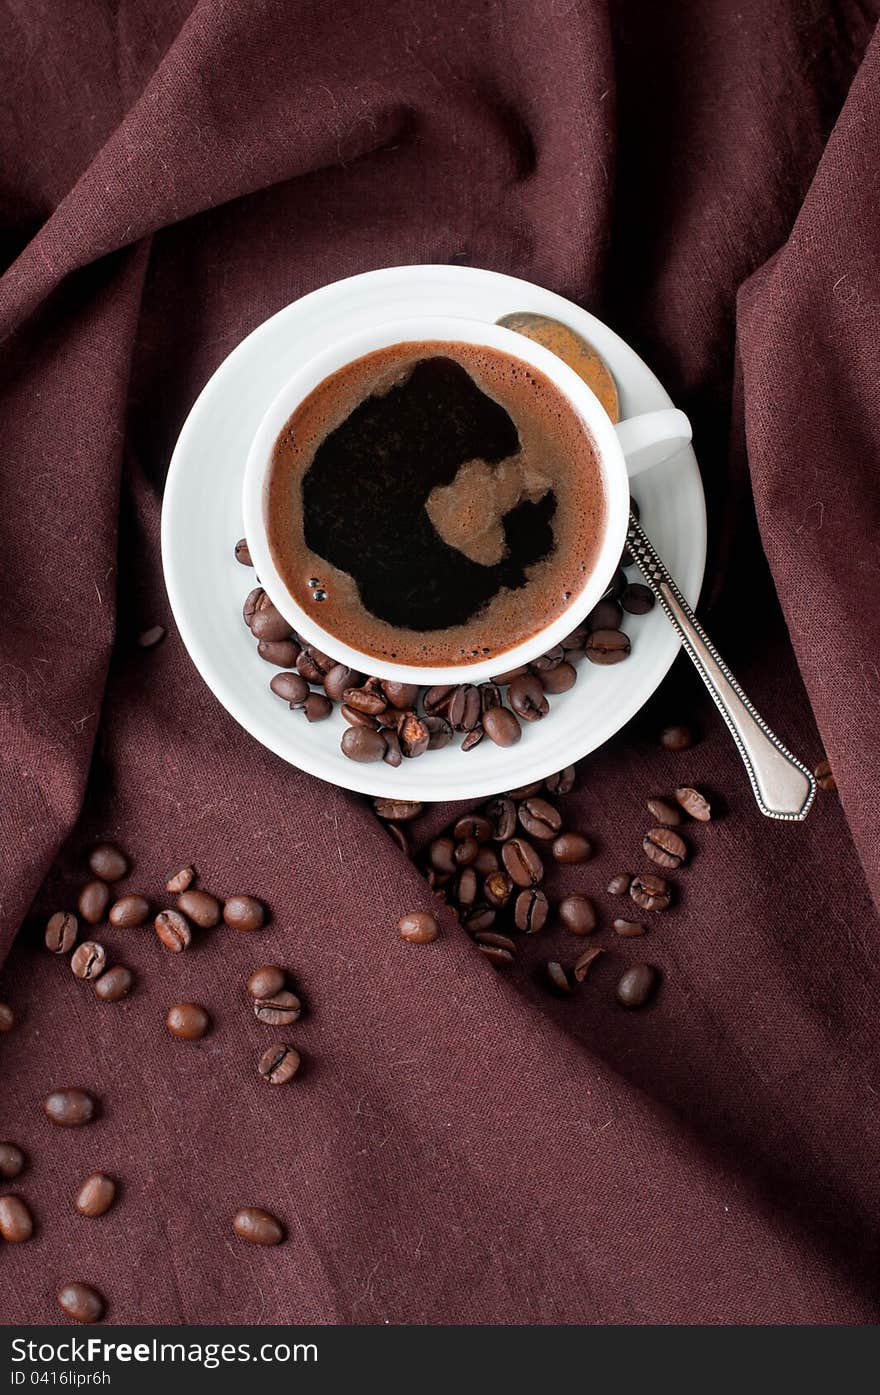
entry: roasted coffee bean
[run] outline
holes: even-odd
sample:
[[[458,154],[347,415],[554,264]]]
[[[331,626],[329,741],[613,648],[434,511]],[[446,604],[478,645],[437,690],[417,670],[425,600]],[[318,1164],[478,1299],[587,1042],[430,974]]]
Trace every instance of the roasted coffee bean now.
[[[161,943],[172,952],[179,952],[189,947],[192,939],[191,927],[187,919],[181,912],[173,910],[164,910],[156,916],[154,923],[154,929]]]
[[[227,926],[241,932],[252,932],[262,928],[266,920],[265,906],[253,896],[239,894],[226,899],[223,909],[223,919]]]
[[[422,801],[385,798],[373,798],[373,807],[376,813],[381,819],[391,822],[402,822],[416,818],[422,813],[424,807]]]
[[[636,964],[627,969],[619,980],[616,989],[616,997],[619,1004],[626,1009],[634,1009],[644,1006],[655,993],[659,978],[658,972],[655,967],[649,964]]]
[[[134,977],[131,971],[125,965],[115,965],[105,971],[94,983],[94,990],[97,997],[101,1000],[107,1002],[116,1002],[127,996],[133,985]]]
[[[522,800],[541,793],[543,787],[543,783],[540,779],[515,788],[505,791],[505,796],[518,802]]]
[[[470,751],[481,742],[485,734],[482,724],[480,724],[467,733],[461,743],[460,749],[464,752]]]
[[[242,612],[245,623],[250,629],[252,621],[257,609],[258,604],[265,593],[261,587],[257,586],[250,591],[244,602]]]
[[[547,672],[541,674],[541,682],[545,692],[551,695],[556,695],[570,690],[575,684],[577,680],[577,670],[568,662],[563,662],[555,668]]]
[[[250,623],[251,633],[259,640],[280,641],[291,637],[291,625],[279,612],[266,593],[263,591],[255,603]]]
[[[594,963],[604,952],[600,946],[590,946],[578,958],[573,968],[573,976],[578,983],[584,982],[591,970]]]
[[[296,994],[286,988],[268,997],[254,1000],[253,1010],[257,1020],[266,1025],[279,1026],[290,1025],[298,1020],[302,1012],[302,1004]]]
[[[420,688],[415,684],[386,680],[382,680],[380,686],[387,702],[391,706],[401,710],[405,710],[414,708],[418,699]]]
[[[246,1207],[238,1211],[233,1218],[232,1225],[237,1237],[247,1242],[263,1246],[273,1246],[283,1242],[286,1233],[280,1222],[270,1213],[260,1208]]]
[[[336,666],[336,661],[312,646],[302,648],[296,659],[296,670],[308,683],[320,684],[327,673]]]
[[[0,1195],[0,1235],[8,1243],[16,1244],[25,1242],[31,1238],[34,1227],[31,1212],[23,1200],[15,1195]]]
[[[416,911],[403,915],[398,923],[398,930],[401,938],[411,944],[423,945],[431,942],[436,939],[439,932],[438,924],[435,918],[430,912]]]
[[[607,886],[607,890],[609,894],[618,896],[626,894],[629,891],[632,878],[630,873],[618,873],[611,878]]]
[[[61,1308],[72,1320],[85,1324],[99,1322],[105,1313],[105,1303],[103,1298],[93,1287],[80,1283],[68,1283],[58,1291],[57,1300]]]
[[[405,856],[410,857],[410,850],[408,841],[404,827],[400,824],[388,823],[384,825],[387,832]]]
[[[429,886],[433,890],[445,887],[452,879],[452,874],[448,873],[441,873],[433,868],[428,868],[425,875]],[[439,898],[445,900],[445,895]]]
[[[25,1154],[15,1145],[8,1142],[0,1142],[0,1178],[7,1180],[13,1180],[21,1174],[25,1166]]]
[[[455,883],[455,900],[461,908],[471,908],[476,902],[479,884],[477,875],[472,866],[465,866],[459,874]]]
[[[96,1100],[87,1092],[78,1088],[67,1088],[54,1091],[47,1096],[43,1103],[43,1108],[50,1122],[60,1127],[78,1127],[88,1123],[94,1118],[96,1111]]]
[[[278,668],[286,670],[294,670],[302,648],[294,639],[273,641],[263,639],[258,642],[257,651],[260,658]]]
[[[333,702],[322,693],[312,692],[305,700],[301,708],[307,720],[311,723],[325,720],[333,714]]]
[[[658,823],[670,827],[678,827],[683,821],[683,815],[681,809],[676,805],[665,799],[658,797],[652,797],[647,800],[646,805],[648,811]]]
[[[402,713],[402,720],[398,726],[397,733],[402,753],[405,758],[416,758],[421,755],[427,750],[430,738],[430,734],[423,720],[413,712]]]
[[[653,608],[655,601],[653,593],[647,586],[641,583],[630,583],[624,589],[620,598],[620,603],[625,611],[634,615],[643,615],[647,613]]]
[[[323,685],[326,696],[333,701],[342,702],[344,693],[348,690],[359,688],[364,680],[364,675],[353,670],[345,664],[337,663],[323,676]]]
[[[569,766],[547,777],[543,784],[548,792],[563,795],[570,793],[574,786],[576,778],[575,766]]]
[[[631,648],[629,637],[621,630],[604,629],[591,632],[586,646],[586,658],[592,662],[601,665],[610,665],[620,662],[629,655]]]
[[[645,853],[656,864],[666,869],[674,870],[683,864],[687,857],[687,845],[681,836],[668,827],[656,827],[648,831],[643,840],[642,846]]]
[[[220,902],[212,895],[199,889],[189,889],[177,897],[176,905],[179,910],[184,913],[191,922],[203,929],[213,928],[219,924],[222,912]]]
[[[273,1085],[283,1085],[293,1079],[298,1072],[301,1064],[301,1055],[294,1047],[282,1044],[269,1047],[262,1054],[258,1063],[258,1072],[264,1081]]]
[[[270,687],[273,693],[292,706],[302,704],[309,695],[310,690],[306,680],[297,672],[282,672],[274,675],[270,681]]]
[[[76,916],[68,912],[56,912],[49,919],[47,923],[44,938],[45,946],[54,954],[66,954],[72,949],[76,942],[78,931],[78,922]]]
[[[528,667],[533,673],[544,674],[562,663],[564,659],[564,651],[561,645],[557,645],[552,648],[529,663]]]
[[[616,600],[607,599],[599,602],[587,617],[587,631],[607,630],[618,631],[624,614],[622,608]]]
[[[488,876],[493,872],[499,870],[500,866],[499,860],[497,854],[493,849],[486,847],[481,847],[480,851],[473,865],[475,870],[482,876]]]
[[[258,1000],[269,999],[281,992],[285,988],[286,980],[286,973],[282,967],[275,965],[264,965],[254,970],[247,980],[247,990],[251,997]]]
[[[111,897],[110,889],[105,882],[96,879],[88,881],[81,889],[77,903],[77,907],[80,917],[90,925],[95,925],[101,922],[105,917]]]
[[[128,861],[122,852],[114,845],[108,842],[102,842],[93,847],[88,858],[88,866],[93,875],[106,882],[115,882],[125,877],[129,869]]]
[[[191,886],[196,874],[194,868],[190,865],[182,867],[168,878],[165,884],[165,890],[172,894],[178,894],[184,892]]]
[[[478,844],[486,843],[492,835],[492,826],[487,818],[479,814],[469,814],[461,817],[457,820],[453,828],[453,835],[456,840],[462,841],[469,838],[475,839]]]
[[[403,759],[398,736],[395,730],[387,730],[383,732],[385,740],[385,752],[383,756],[383,761],[393,768],[398,768],[402,763]]]
[[[506,873],[499,870],[492,872],[484,878],[483,891],[485,899],[491,907],[500,908],[506,905],[512,896],[514,884],[510,876]]]
[[[489,710],[484,714],[482,723],[484,734],[497,745],[503,748],[509,747],[517,743],[521,738],[522,732],[519,721],[513,712],[503,706],[499,706]]]
[[[521,665],[494,676],[492,681],[499,686],[505,686],[512,682],[516,677],[528,672],[527,665]]]
[[[541,719],[550,711],[542,681],[533,673],[526,673],[513,680],[508,691],[508,700],[515,713],[524,721],[533,722]]]
[[[496,910],[490,906],[478,904],[471,908],[461,917],[463,925],[471,935],[489,930],[496,920]]]
[[[546,974],[549,987],[556,993],[567,995],[571,993],[572,989],[567,973],[558,961],[548,961],[546,965]]]
[[[661,731],[659,739],[662,747],[670,752],[679,752],[691,748],[694,743],[694,738],[690,727],[683,724],[674,724],[666,727]]]
[[[444,710],[456,685],[435,685],[426,690],[422,699],[422,707],[426,715],[435,715]]]
[[[492,830],[491,837],[495,842],[506,842],[514,833],[516,826],[516,808],[514,803],[510,798],[502,797],[497,797],[485,805],[483,811],[491,826]]]
[[[0,1002],[0,1034],[5,1034],[12,1030],[15,1024],[15,1016],[11,1007],[4,1002]]]
[[[481,708],[481,712],[484,713],[492,708],[499,706],[502,702],[502,695],[500,687],[495,683],[491,682],[487,682],[480,685],[479,689]]]
[[[442,836],[433,840],[428,849],[428,859],[431,866],[440,872],[451,874],[456,871],[456,863],[454,858],[455,846],[453,839],[446,836]]]
[[[549,902],[544,892],[539,889],[532,888],[521,891],[517,896],[514,907],[514,921],[517,929],[527,934],[539,933],[546,923],[549,912]]]
[[[445,714],[455,730],[465,732],[472,730],[479,722],[481,714],[481,702],[478,688],[469,684],[463,684],[455,687],[449,698]]]
[[[387,704],[384,695],[375,689],[359,685],[346,688],[343,692],[342,697],[345,704],[354,710],[373,717],[384,710]]]
[[[504,866],[516,885],[522,887],[538,886],[544,878],[544,867],[540,855],[524,838],[511,838],[502,846],[501,855]]]
[[[200,1003],[184,1002],[173,1005],[167,1012],[165,1021],[168,1031],[178,1039],[189,1041],[199,1040],[206,1034],[210,1026],[210,1015]]]
[[[476,943],[483,946],[506,950],[510,955],[515,956],[517,952],[517,946],[514,940],[508,936],[495,932],[486,931],[477,933],[474,937]]]
[[[647,933],[645,928],[641,923],[622,919],[614,919],[613,924],[614,931],[620,938],[631,938],[643,936]]]
[[[462,867],[471,865],[476,859],[479,852],[479,845],[475,838],[466,838],[455,845],[453,855],[454,861],[457,865]]]
[[[150,914],[149,902],[141,895],[127,895],[117,900],[111,906],[108,913],[108,919],[111,925],[121,929],[136,928],[144,924]]]
[[[708,799],[697,790],[691,787],[678,787],[675,792],[676,800],[689,816],[697,821],[706,822],[711,821],[711,807]]]
[[[579,893],[573,893],[563,898],[558,904],[557,913],[563,926],[569,933],[579,936],[591,933],[596,929],[597,919],[593,903],[585,896]]]
[[[453,730],[450,723],[440,715],[427,715],[422,719],[429,734],[428,750],[434,750],[443,749],[451,743],[453,736]],[[469,733],[471,737],[475,733]]]
[[[666,911],[671,903],[672,895],[669,883],[663,878],[651,873],[643,873],[633,877],[629,889],[630,898],[643,910],[654,912]]]
[[[116,1196],[116,1184],[108,1175],[96,1171],[84,1179],[77,1191],[74,1204],[78,1213],[86,1217],[94,1218],[105,1214],[113,1204]]]
[[[489,944],[476,939],[476,948],[495,968],[504,968],[515,962],[515,953],[505,947]]]
[[[619,567],[615,572],[602,598],[604,600],[610,598],[616,599],[620,597],[627,583],[627,580],[622,570]]]
[[[816,767],[814,773],[815,777],[820,788],[825,792],[834,793],[837,789],[836,780],[829,762],[827,758],[820,761]]]
[[[518,819],[527,834],[531,837],[543,842],[553,840],[560,831],[562,820],[558,810],[547,801],[539,797],[535,796],[522,801],[518,809]]]
[[[76,978],[83,980],[96,979],[103,973],[106,966],[106,952],[103,946],[93,941],[85,941],[76,948],[71,957],[71,969]]]
[[[139,633],[137,640],[138,647],[145,649],[150,649],[157,645],[164,639],[166,632],[164,627],[160,625],[155,625],[145,629]]]
[[[567,832],[559,835],[552,843],[551,852],[554,859],[561,864],[570,865],[583,863],[591,858],[593,850],[590,840],[578,832]]]
[[[585,622],[580,625],[561,641],[561,647],[566,654],[572,651],[583,651],[589,631],[590,626]]]
[[[367,714],[361,713],[343,704],[340,709],[341,714],[346,721],[352,726],[365,728],[373,731],[378,731],[378,722],[372,717]]]
[[[252,567],[253,565],[246,538],[242,538],[236,543],[234,551],[235,559],[242,565]]]

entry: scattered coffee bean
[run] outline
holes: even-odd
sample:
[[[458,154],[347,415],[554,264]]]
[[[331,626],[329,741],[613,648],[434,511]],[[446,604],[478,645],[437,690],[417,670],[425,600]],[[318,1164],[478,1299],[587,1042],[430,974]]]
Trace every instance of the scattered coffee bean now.
[[[470,908],[476,903],[478,888],[478,877],[472,866],[466,866],[460,872],[455,883],[455,900],[461,908]]]
[[[504,950],[511,955],[515,957],[517,950],[516,943],[508,936],[493,931],[478,932],[474,938],[478,945]]]
[[[78,979],[85,980],[96,979],[103,973],[106,966],[106,952],[103,946],[93,941],[84,941],[73,952],[70,963],[72,972]]]
[[[564,661],[564,651],[562,645],[557,645],[531,662],[528,667],[532,672],[543,675],[559,665]]]
[[[444,709],[456,685],[438,685],[427,688],[423,694],[422,705],[424,712],[428,715],[434,715]]]
[[[546,965],[546,973],[549,986],[555,992],[566,995],[570,994],[572,990],[570,981],[565,970],[558,961],[548,961]]]
[[[93,1287],[80,1283],[70,1283],[61,1288],[57,1295],[59,1305],[66,1315],[75,1321],[85,1324],[99,1322],[105,1313],[105,1304],[103,1298]]]
[[[521,665],[494,676],[492,681],[499,686],[505,686],[510,684],[515,678],[529,671],[525,665]]]
[[[78,931],[78,922],[76,916],[68,912],[56,912],[48,920],[44,937],[45,946],[54,954],[66,954],[72,949],[76,942]]]
[[[630,873],[617,873],[609,881],[607,888],[608,893],[612,895],[621,895],[625,894],[629,891],[632,878]]]
[[[679,804],[691,818],[701,822],[707,822],[711,820],[711,807],[709,801],[697,790],[691,787],[678,787],[675,792],[676,799]]]
[[[469,732],[478,725],[482,710],[482,704],[478,688],[470,684],[461,684],[454,688],[448,699],[445,715],[454,729],[461,732]]]
[[[644,1006],[654,994],[659,980],[658,970],[649,964],[636,964],[627,969],[619,980],[616,989],[616,997],[619,1004],[626,1009],[634,1009]]]
[[[389,835],[395,842],[404,855],[408,857],[410,852],[407,836],[403,826],[398,823],[385,823],[384,827]]]
[[[648,831],[643,840],[643,849],[646,855],[658,865],[666,869],[673,870],[681,866],[687,858],[687,845],[682,837],[670,828],[656,827]]]
[[[398,768],[402,763],[403,758],[398,735],[395,731],[386,729],[383,733],[386,747],[383,760],[393,768]]]
[[[612,665],[624,660],[632,650],[629,638],[623,631],[606,629],[592,631],[587,639],[586,656],[590,662],[601,665]]]
[[[172,1005],[166,1016],[166,1025],[170,1033],[178,1039],[189,1041],[199,1040],[206,1034],[210,1025],[210,1015],[201,1004],[186,1002]]]
[[[223,909],[223,919],[227,926],[242,932],[251,932],[262,928],[266,919],[265,908],[260,901],[250,895],[236,895],[226,899]]]
[[[619,567],[615,572],[602,598],[603,600],[610,598],[618,599],[621,595],[627,583],[626,575]]]
[[[264,965],[253,971],[247,981],[247,991],[252,998],[258,1000],[271,999],[285,988],[286,976],[284,969],[276,965]]]
[[[189,947],[192,940],[192,931],[188,920],[181,912],[174,910],[163,910],[156,917],[154,921],[154,929],[161,943],[172,952],[179,952]]]
[[[597,916],[592,902],[585,896],[579,893],[573,893],[563,898],[558,904],[557,913],[564,928],[573,935],[582,936],[593,932],[597,924]]]
[[[175,895],[186,891],[192,884],[195,878],[195,869],[191,866],[184,866],[168,878],[165,884],[166,891]]]
[[[563,795],[570,793],[574,786],[576,777],[575,766],[569,766],[552,775],[548,776],[544,783],[547,792]]]
[[[541,680],[534,674],[527,672],[512,680],[508,692],[508,701],[519,718],[528,722],[539,720],[549,713],[549,706]]]
[[[514,907],[514,921],[517,929],[527,934],[539,933],[546,923],[549,912],[549,902],[544,892],[536,888],[529,888],[521,891],[517,896]]]
[[[541,793],[543,786],[543,781],[538,780],[505,792],[506,797],[516,801],[520,801]]]
[[[512,838],[502,845],[501,855],[504,866],[516,885],[522,887],[538,886],[545,875],[543,863],[535,848],[523,838]]]
[[[398,726],[397,733],[402,754],[405,758],[412,759],[419,757],[427,750],[430,739],[430,733],[424,721],[413,712],[401,713],[402,719]]]
[[[333,704],[329,698],[323,694],[311,692],[302,705],[302,710],[308,722],[312,723],[325,720],[333,714]]]
[[[353,670],[345,664],[337,663],[323,676],[323,685],[326,696],[335,702],[342,702],[346,690],[359,688],[364,680],[364,675]]]
[[[320,684],[327,673],[336,666],[336,661],[312,646],[308,646],[301,649],[297,656],[295,665],[298,673],[304,678],[307,683]]]
[[[285,1239],[285,1231],[278,1219],[264,1209],[253,1207],[246,1207],[238,1211],[233,1218],[232,1225],[237,1237],[247,1242],[265,1246],[275,1246]]]
[[[572,832],[566,832],[556,837],[551,846],[551,852],[554,859],[561,864],[568,865],[580,864],[589,860],[593,851],[591,841],[580,833]]]
[[[837,788],[836,781],[829,762],[826,758],[819,762],[815,769],[814,774],[819,786],[823,791],[831,793],[836,792]]]
[[[451,743],[453,735],[451,724],[442,717],[427,715],[423,718],[425,726],[429,733],[428,750],[435,750],[442,749]],[[477,738],[482,737],[482,728],[478,727],[469,733],[462,744],[463,748],[472,737],[471,744],[477,744]]]
[[[553,669],[541,674],[541,680],[545,693],[552,695],[558,695],[570,690],[575,684],[577,680],[577,672],[570,662],[563,662]]]
[[[653,607],[655,603],[655,598],[652,591],[645,585],[641,583],[630,583],[624,589],[620,598],[620,603],[625,611],[634,615],[643,615],[648,613]]]
[[[33,1233],[33,1220],[30,1210],[22,1199],[16,1196],[7,1194],[0,1197],[0,1235],[7,1243],[20,1244],[30,1239]]]
[[[87,882],[80,891],[77,904],[79,915],[90,925],[96,925],[104,919],[111,899],[111,893],[107,884],[100,880],[95,879]]]
[[[367,763],[382,760],[386,749],[385,737],[382,733],[364,726],[350,726],[343,734],[341,740],[341,750],[348,758],[360,763]]]
[[[669,883],[663,878],[650,873],[633,876],[629,890],[630,898],[643,910],[654,912],[666,911],[671,903],[672,895]]]
[[[305,702],[310,692],[308,684],[297,672],[282,672],[274,675],[270,681],[270,687],[273,693],[291,706],[300,705]]]
[[[496,968],[505,968],[515,962],[515,953],[502,946],[486,943],[482,939],[475,941],[477,950]]]
[[[456,844],[454,848],[453,857],[456,866],[470,866],[475,860],[479,853],[480,846],[474,838],[467,838]]]
[[[683,821],[682,809],[665,799],[657,797],[647,799],[646,806],[648,810],[657,823],[671,827],[679,827]]]
[[[578,983],[584,982],[591,970],[594,963],[605,952],[600,946],[589,946],[579,957],[575,963],[573,970],[573,976]]]
[[[547,801],[536,796],[524,800],[518,807],[518,820],[528,835],[540,841],[553,841],[561,828],[562,819],[557,809]]]
[[[108,913],[108,919],[115,928],[126,929],[139,927],[145,923],[150,914],[149,902],[141,895],[127,895],[114,902]]]
[[[275,1045],[266,1049],[261,1056],[258,1065],[258,1073],[268,1083],[274,1085],[282,1085],[292,1080],[299,1070],[301,1063],[301,1056],[295,1048],[287,1045]]]
[[[93,847],[88,858],[88,867],[95,877],[107,882],[115,882],[126,876],[129,870],[128,860],[116,846],[108,842],[102,842]]]
[[[618,631],[624,614],[621,606],[615,599],[607,599],[599,602],[587,618],[587,626],[588,632],[602,630]]]
[[[143,649],[148,649],[154,647],[161,642],[164,637],[166,632],[163,626],[155,625],[146,629],[139,634],[137,642],[139,647]]]
[[[419,816],[423,810],[422,801],[385,798],[374,798],[373,807],[378,816],[385,821],[396,822],[408,821]]]
[[[643,936],[647,933],[645,927],[640,923],[623,919],[614,919],[613,924],[614,931],[620,938],[630,938]]]
[[[285,988],[265,998],[254,1000],[253,1009],[256,1019],[265,1025],[278,1026],[290,1025],[298,1020],[301,1015],[302,1007],[300,1000],[295,993]]]
[[[514,884],[510,876],[500,870],[496,870],[487,875],[484,882],[484,895],[487,902],[495,908],[501,908],[507,904],[513,892]]]
[[[516,828],[516,808],[513,800],[507,797],[497,797],[489,802],[484,808],[483,813],[491,825],[491,838],[497,842],[505,842],[511,838]]]
[[[220,902],[213,896],[206,892],[199,890],[189,889],[178,895],[176,903],[177,907],[193,923],[203,929],[213,928],[219,924],[221,917],[221,909]]]
[[[244,602],[242,610],[243,617],[246,625],[250,628],[259,601],[265,594],[262,588],[257,586],[249,592]]]
[[[694,738],[690,727],[683,724],[666,726],[660,733],[660,745],[669,752],[680,752],[691,748],[694,743]]]
[[[462,923],[468,933],[473,934],[488,931],[495,922],[497,913],[495,908],[488,905],[479,904],[467,910],[461,917]]]
[[[15,1016],[11,1007],[4,1002],[0,1002],[0,1034],[5,1034],[12,1030],[15,1024]]]
[[[257,651],[260,658],[278,668],[286,670],[292,670],[298,661],[301,650],[300,644],[293,639],[273,641],[263,639],[258,642]]]
[[[113,1204],[116,1196],[116,1183],[108,1176],[97,1171],[85,1178],[78,1188],[75,1199],[75,1208],[80,1215],[92,1218],[98,1217],[106,1213]]]
[[[436,939],[438,934],[438,925],[436,919],[430,912],[416,911],[403,915],[398,923],[399,936],[409,943],[421,945],[429,943]]]
[[[500,866],[497,854],[493,849],[486,847],[481,847],[479,854],[473,865],[475,871],[484,876],[488,876],[493,872],[499,870]]]
[[[442,873],[454,873],[457,865],[455,861],[455,844],[452,838],[444,836],[433,840],[428,848],[428,861],[433,868]]]
[[[291,626],[280,613],[265,592],[261,590],[254,604],[250,622],[251,633],[259,640],[279,641],[290,638]]]
[[[482,725],[485,733],[499,747],[509,747],[517,743],[521,739],[522,732],[519,721],[512,711],[502,706],[498,706],[484,713]]]
[[[52,1123],[60,1127],[80,1127],[90,1122],[95,1117],[97,1105],[94,1097],[84,1090],[77,1088],[66,1088],[54,1091],[47,1096],[43,1103],[44,1112]]]
[[[494,707],[501,705],[502,701],[502,695],[500,687],[496,684],[491,682],[487,682],[480,685],[479,689],[481,705],[481,712],[484,713]]]
[[[389,705],[400,710],[405,710],[414,708],[418,699],[420,690],[417,685],[395,681],[383,680],[380,686]]]
[[[7,1180],[13,1180],[19,1176],[25,1167],[25,1154],[15,1145],[8,1142],[0,1142],[0,1178]]]
[[[104,972],[94,983],[94,990],[97,997],[101,1000],[107,1002],[116,1002],[127,996],[133,985],[134,977],[130,969],[123,965],[115,965]]]
[[[241,538],[235,545],[234,554],[237,561],[243,566],[252,567],[253,565],[247,542],[245,538]]]
[[[345,689],[342,696],[345,704],[354,710],[363,714],[374,717],[383,711],[386,706],[385,695],[374,687],[368,686],[356,685]]]

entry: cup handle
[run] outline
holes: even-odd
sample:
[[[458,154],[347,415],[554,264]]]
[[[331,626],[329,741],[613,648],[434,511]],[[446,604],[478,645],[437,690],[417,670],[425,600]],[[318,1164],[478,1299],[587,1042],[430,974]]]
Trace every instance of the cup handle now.
[[[688,417],[678,408],[666,408],[631,417],[617,424],[615,429],[626,460],[628,476],[633,478],[647,469],[668,459],[692,440],[692,430]]]

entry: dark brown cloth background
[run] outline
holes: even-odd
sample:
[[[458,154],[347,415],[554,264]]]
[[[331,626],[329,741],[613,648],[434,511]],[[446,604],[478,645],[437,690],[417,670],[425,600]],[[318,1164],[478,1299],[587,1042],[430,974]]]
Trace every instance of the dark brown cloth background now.
[[[35,1240],[0,1252],[3,1320],[55,1321],[54,1289],[71,1277],[97,1284],[117,1322],[876,1322],[880,1193],[880,1049],[877,1026],[880,763],[878,582],[880,62],[873,3],[802,0],[705,0],[701,3],[338,0],[6,1],[0,5],[0,233],[2,237],[0,763],[0,988],[21,1021],[0,1043],[0,1135],[25,1147],[31,1166],[16,1185],[39,1219]],[[770,722],[812,764],[826,749],[840,781],[802,827],[775,826],[758,816],[732,744],[681,661],[642,717],[584,763],[568,819],[596,837],[596,862],[553,883],[594,891],[609,923],[608,874],[636,863],[646,796],[687,780],[710,788],[726,816],[693,834],[697,852],[678,905],[643,942],[620,943],[571,1002],[547,999],[534,974],[552,949],[572,961],[577,942],[549,933],[503,978],[486,966],[451,920],[437,945],[417,951],[396,940],[395,919],[431,896],[359,797],[322,786],[261,750],[219,707],[189,662],[168,615],[157,542],[164,471],[180,424],[203,383],[246,332],[299,295],[334,279],[382,265],[450,260],[516,273],[581,301],[632,340],[691,416],[710,505],[711,549],[702,610],[719,645]],[[206,887],[264,895],[275,920],[259,937],[218,931],[188,955],[167,956],[148,930],[104,936],[139,975],[129,1001],[105,1007],[40,947],[45,914],[74,898],[85,845],[98,834],[115,836],[137,859],[131,886],[155,891],[175,865],[194,859]],[[248,1014],[242,979],[255,963],[289,963],[311,1010],[290,1034],[309,1061],[295,1086],[270,1091],[254,1075],[267,1034]],[[57,1084],[88,1086],[103,1099],[102,1120],[85,1131],[52,1131],[39,1101]],[[665,982],[652,1010],[625,1015],[612,1002],[616,966],[650,953]],[[285,1219],[290,1241],[272,1252],[234,1242],[228,1216],[240,1204],[264,1204]],[[73,1213],[74,1183],[97,1166],[122,1178],[120,1204],[98,1222]],[[173,1042],[161,1023],[169,1002],[190,996],[211,1007],[215,1030],[198,1046]],[[657,748],[658,725],[685,716],[704,731],[694,751],[674,757]],[[157,620],[170,628],[159,650],[139,652],[135,634]]]

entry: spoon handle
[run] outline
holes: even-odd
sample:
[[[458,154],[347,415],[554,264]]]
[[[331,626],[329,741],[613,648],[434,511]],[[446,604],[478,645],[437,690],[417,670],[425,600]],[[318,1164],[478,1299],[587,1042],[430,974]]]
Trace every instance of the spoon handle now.
[[[639,522],[631,512],[627,537],[628,549],[703,680],[733,737],[747,771],[755,798],[762,813],[769,818],[788,821],[801,821],[808,815],[816,793],[816,780],[806,766],[791,754],[755,709],[702,628]]]

